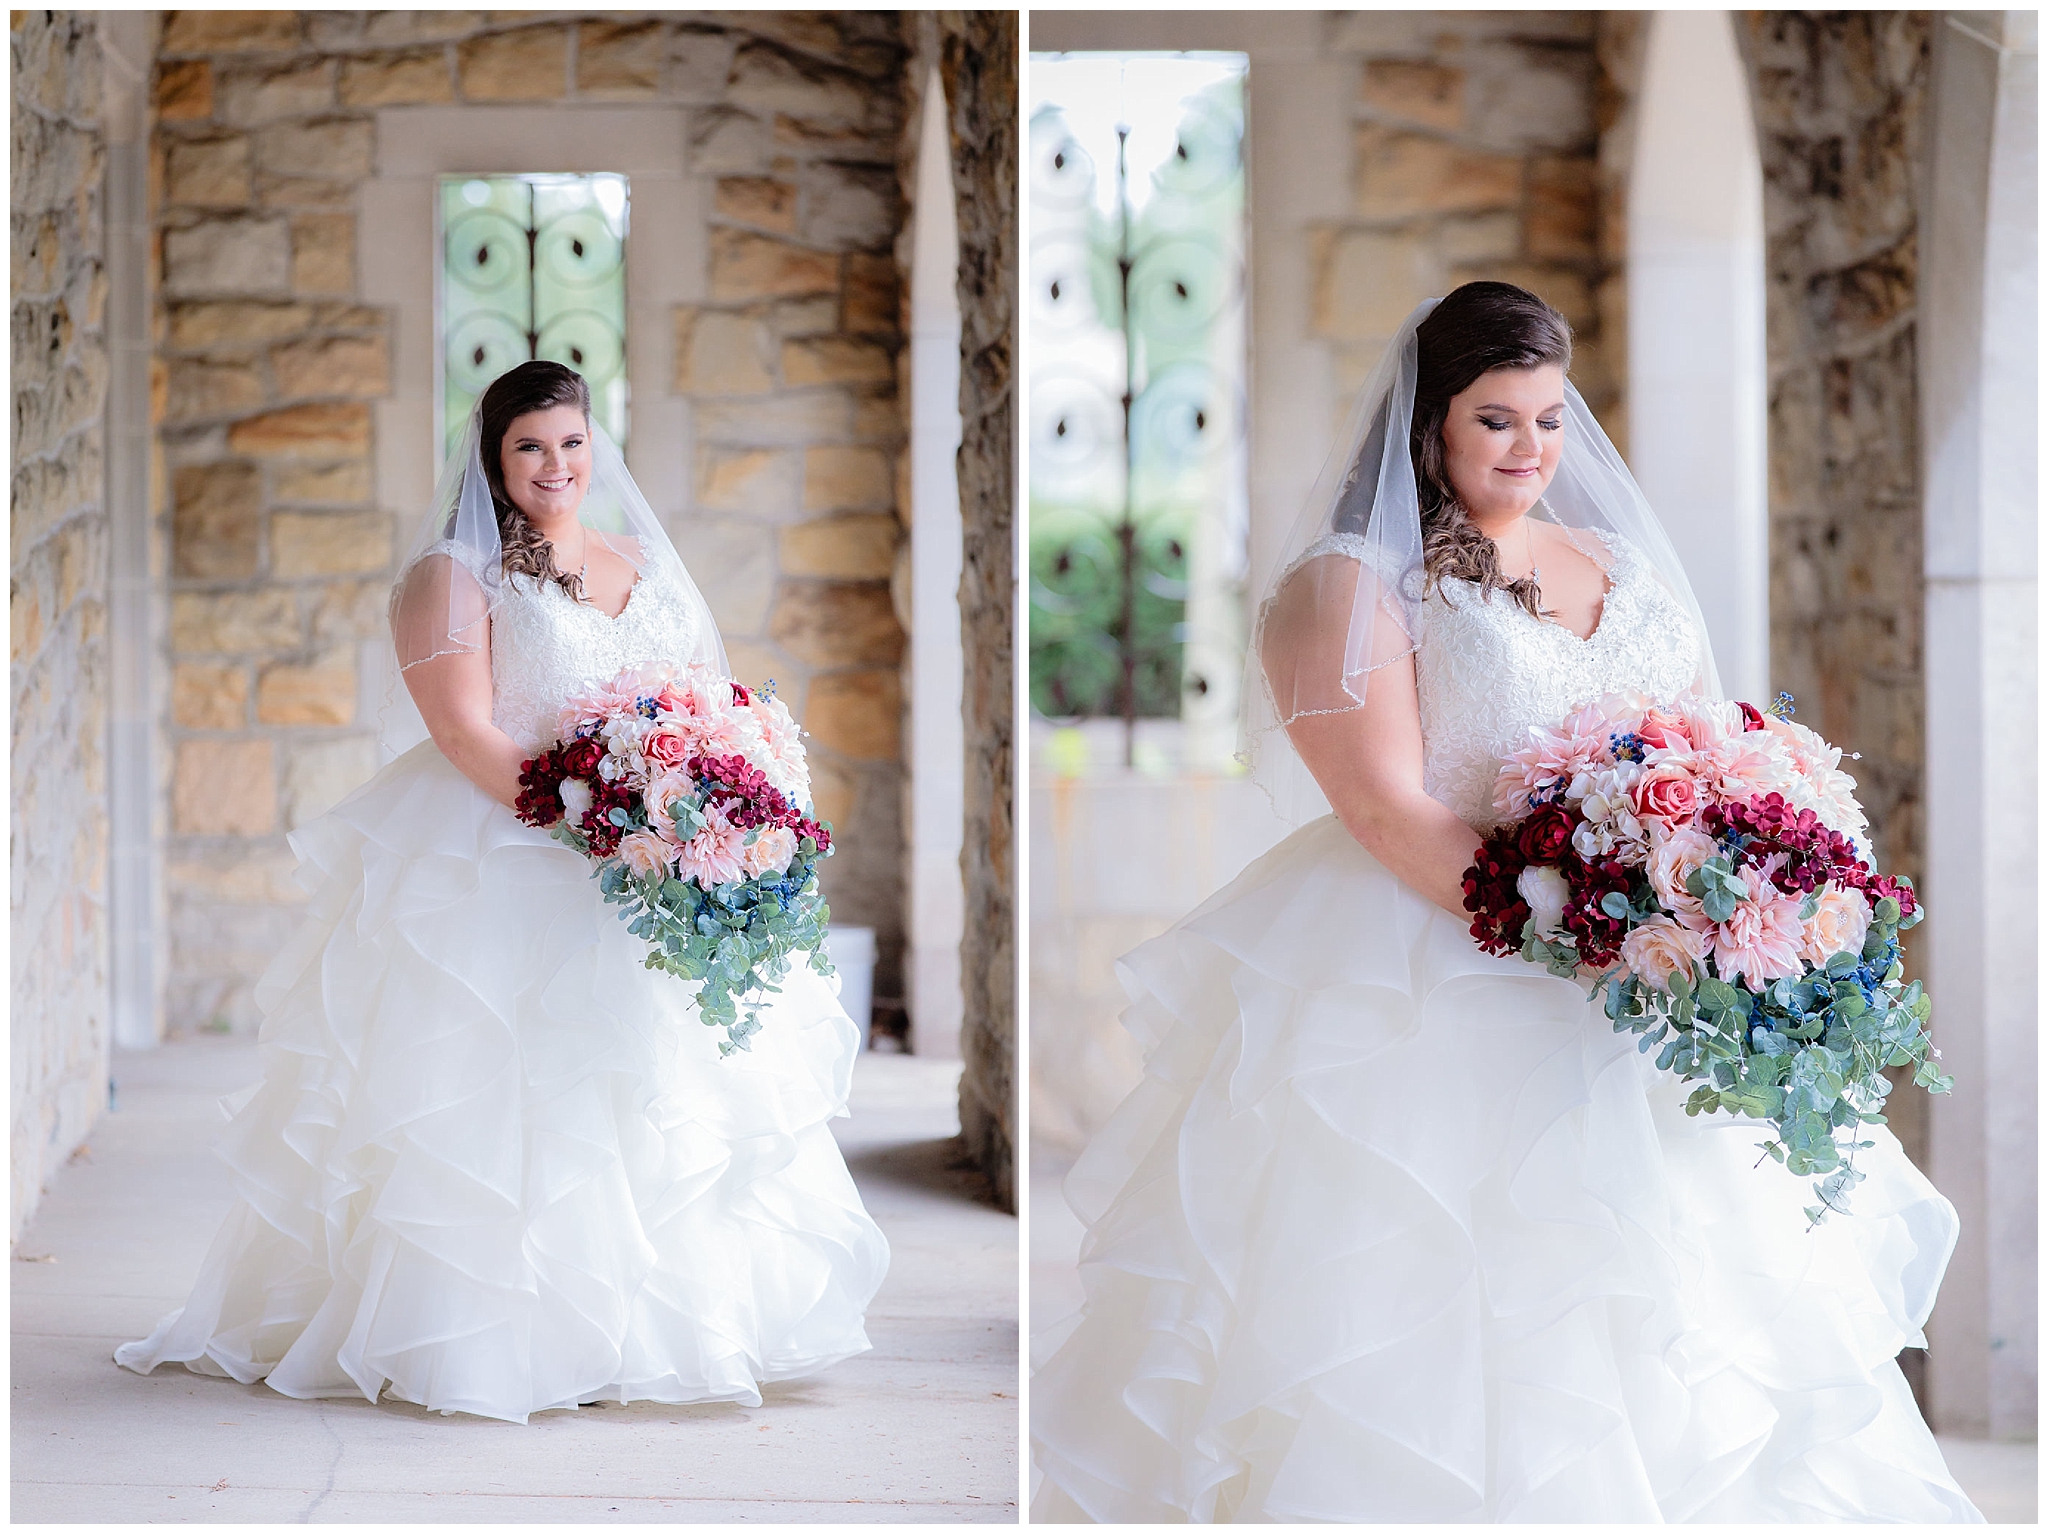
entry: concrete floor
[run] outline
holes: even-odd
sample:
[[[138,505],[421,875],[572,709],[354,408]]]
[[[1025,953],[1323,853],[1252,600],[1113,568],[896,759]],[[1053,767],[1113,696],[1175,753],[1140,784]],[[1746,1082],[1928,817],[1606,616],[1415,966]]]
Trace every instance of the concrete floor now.
[[[1084,1298],[1076,1263],[1084,1229],[1060,1192],[1060,1182],[1072,1160],[1038,1146],[1032,1154],[1028,1190],[1031,1218],[1031,1317],[1031,1334],[1038,1337],[1079,1308]],[[1936,1435],[1951,1473],[1990,1523],[2036,1524],[2037,1520],[2037,1444],[1996,1442]]]
[[[228,1201],[224,1172],[207,1149],[221,1121],[213,1100],[256,1076],[253,1045],[207,1038],[116,1057],[119,1105],[56,1178],[15,1253],[12,1272],[12,1518],[19,1522],[259,1521],[440,1522],[1014,1522],[1017,1516],[1016,1221],[975,1198],[971,1178],[948,1168],[958,1064],[883,1053],[864,1054],[855,1075],[851,1118],[834,1124],[864,1199],[893,1248],[889,1276],[868,1316],[874,1350],[807,1381],[766,1387],[763,1407],[638,1405],[541,1414],[525,1426],[361,1401],[304,1402],[167,1366],[144,1378],[114,1366],[110,1352],[181,1302]]]

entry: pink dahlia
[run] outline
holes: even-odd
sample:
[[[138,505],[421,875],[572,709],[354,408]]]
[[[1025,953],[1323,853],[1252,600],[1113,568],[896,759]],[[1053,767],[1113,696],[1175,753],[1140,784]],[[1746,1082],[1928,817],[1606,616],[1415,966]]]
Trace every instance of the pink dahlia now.
[[[746,878],[745,861],[745,830],[732,824],[721,805],[711,804],[703,810],[705,825],[677,850],[677,864],[680,874],[707,889]]]

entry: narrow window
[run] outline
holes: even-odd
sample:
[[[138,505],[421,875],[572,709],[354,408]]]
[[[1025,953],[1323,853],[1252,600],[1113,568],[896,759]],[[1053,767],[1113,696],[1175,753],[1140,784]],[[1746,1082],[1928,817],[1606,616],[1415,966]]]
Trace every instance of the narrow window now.
[[[1243,654],[1247,479],[1245,431],[1244,208],[1245,56],[1230,54],[1067,54],[1033,57],[1029,182],[1033,237],[1029,258],[1032,404],[1029,426],[1031,699],[1036,714],[1052,720],[1121,719],[1121,758],[1129,766],[1139,755],[1140,720],[1180,720],[1173,765],[1215,770],[1231,757]]]
[[[494,378],[521,361],[538,358],[564,363],[581,373],[590,385],[594,418],[623,445],[627,434],[624,259],[628,203],[627,179],[615,174],[443,176],[440,189],[441,261],[438,299],[441,436],[445,453],[457,446],[475,400]]]

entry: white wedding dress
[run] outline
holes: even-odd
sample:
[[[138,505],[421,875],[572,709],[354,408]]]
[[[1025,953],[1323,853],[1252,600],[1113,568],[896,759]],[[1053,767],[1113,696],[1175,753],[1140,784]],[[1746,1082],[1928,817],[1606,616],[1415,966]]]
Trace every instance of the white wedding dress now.
[[[1085,1223],[1083,1311],[1042,1340],[1033,1391],[1034,1521],[1982,1521],[1948,1473],[1893,1357],[1920,1336],[1956,1236],[1956,1214],[1880,1127],[1850,1213],[1807,1232],[1808,1183],[1759,1158],[1757,1122],[1684,1115],[1685,1086],[1655,1070],[1574,983],[1478,950],[1463,923],[1402,885],[1328,816],[1288,837],[1182,923],[1122,962],[1146,1076],[1072,1170],[1066,1193]],[[1491,790],[1501,755],[1586,700],[1623,688],[1668,697],[1692,683],[1700,656],[1688,617],[1639,559],[1618,547],[1603,615],[1590,640],[1455,581],[1424,603],[1415,661],[1430,793],[1482,830],[1496,823]],[[1338,535],[1308,551],[1367,557],[1362,541]]]
[[[722,1059],[685,982],[641,966],[642,946],[600,896],[585,860],[488,798],[427,742],[404,754],[332,811],[293,834],[312,914],[260,983],[262,1082],[240,1100],[221,1146],[237,1197],[185,1306],[115,1358],[138,1372],[168,1361],[304,1398],[357,1395],[511,1420],[595,1400],[760,1403],[759,1383],[808,1375],[869,1347],[862,1318],[887,1266],[886,1242],[863,1208],[826,1121],[844,1113],[858,1035],[826,981],[799,963],[766,1009],[751,1049]],[[696,611],[657,561],[615,619],[548,584],[512,576],[491,626],[495,721],[525,748],[546,745],[564,697],[627,668],[690,655]]]

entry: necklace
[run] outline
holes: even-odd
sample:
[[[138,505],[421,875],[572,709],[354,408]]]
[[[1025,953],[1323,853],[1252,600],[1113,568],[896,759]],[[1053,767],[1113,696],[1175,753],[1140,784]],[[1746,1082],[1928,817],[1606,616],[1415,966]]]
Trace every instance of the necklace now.
[[[1533,549],[1533,530],[1529,525],[1526,514],[1524,520],[1526,546],[1531,566],[1530,579],[1540,588],[1541,579],[1540,574],[1540,568],[1536,561]]]

